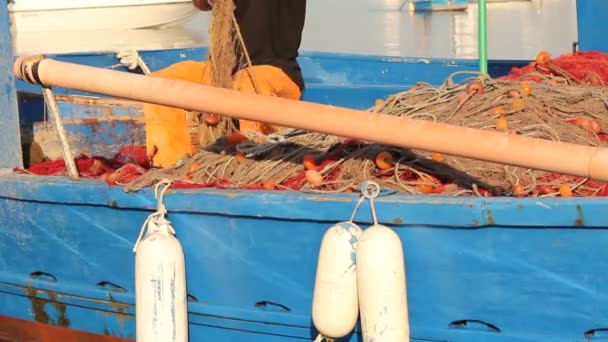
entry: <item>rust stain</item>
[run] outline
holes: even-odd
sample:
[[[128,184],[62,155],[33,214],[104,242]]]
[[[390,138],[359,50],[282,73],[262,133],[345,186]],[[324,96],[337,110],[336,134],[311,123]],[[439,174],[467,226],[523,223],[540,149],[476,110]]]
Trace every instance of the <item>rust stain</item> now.
[[[33,311],[35,321],[40,323],[49,324],[50,318],[48,314],[45,310],[46,301],[38,298],[37,296],[38,292],[37,290],[29,287],[25,287],[25,291],[31,303],[32,313]]]
[[[575,222],[575,226],[578,227],[583,227],[584,225],[584,217],[582,207],[578,204],[577,203],[576,208],[577,216]]]
[[[113,200],[109,201],[108,200],[108,205],[113,208],[118,208],[118,204],[117,201]]]
[[[63,327],[67,327],[70,325],[70,321],[67,316],[66,314],[66,310],[67,308],[66,304],[62,303],[57,300],[57,295],[51,291],[47,291],[47,293],[51,301],[51,303],[56,310],[59,314],[59,316],[55,322],[55,325]]]
[[[404,221],[400,218],[394,218],[392,222],[396,224],[402,224],[403,222]]]
[[[127,311],[130,305],[122,303],[116,301],[113,297],[111,291],[108,295],[109,300],[113,311],[113,313],[117,320],[120,326],[124,329],[125,324],[128,318],[129,318],[129,313],[128,315]]]
[[[487,212],[486,217],[488,224],[493,225],[497,224],[496,223],[491,210],[488,209]]]
[[[65,123],[81,123],[90,124],[97,123],[100,121],[96,118],[84,118],[82,119],[67,119],[62,121]]]
[[[47,324],[50,324],[62,327],[69,327],[70,323],[66,313],[66,304],[59,302],[57,298],[57,294],[48,290],[40,290],[25,286],[25,291],[31,303],[31,306],[36,322]],[[49,303],[53,306],[59,315],[56,320],[50,317],[45,308]],[[44,299],[37,297],[40,292],[46,293],[49,299]]]

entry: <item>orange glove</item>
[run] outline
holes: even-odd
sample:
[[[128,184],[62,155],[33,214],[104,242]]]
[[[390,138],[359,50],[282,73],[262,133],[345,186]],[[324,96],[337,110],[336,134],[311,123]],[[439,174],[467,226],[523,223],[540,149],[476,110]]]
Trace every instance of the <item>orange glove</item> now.
[[[247,69],[243,69],[236,73],[233,84],[233,89],[236,90],[251,93],[256,93],[267,96],[276,96],[291,99],[300,99],[302,95],[300,89],[282,69],[268,65],[258,65]],[[256,131],[268,134],[281,129],[281,127],[247,120],[239,120],[241,132]],[[252,75],[256,86],[258,87],[257,92],[251,79],[250,75]]]
[[[156,167],[165,167],[173,165],[180,159],[187,155],[195,153],[195,147],[197,143],[190,140],[190,131],[198,132],[198,127],[193,127],[189,124],[190,120],[185,116],[187,112],[182,109],[145,103],[143,108],[145,121],[147,150],[149,155],[155,153],[152,159],[152,165]],[[260,65],[249,69],[254,78],[260,94],[270,96],[278,96],[293,99],[301,99],[301,92],[299,88],[281,69],[266,65]],[[164,69],[148,74],[148,76],[179,80],[207,85],[211,84],[211,66],[209,62],[184,61],[172,65]],[[256,93],[256,90],[247,70],[241,70],[234,77],[233,90]],[[240,129],[243,133],[253,130],[267,134],[280,129],[279,127],[240,119]],[[207,114],[204,119],[209,123],[220,120],[218,115]]]
[[[165,167],[173,165],[181,158],[186,155],[195,153],[194,147],[190,140],[189,129],[198,129],[198,127],[189,127],[186,113],[183,109],[145,103],[143,107],[144,113],[146,132],[146,142],[147,150],[149,155],[156,151],[152,159],[152,165],[160,167]],[[199,84],[210,84],[210,75],[211,67],[209,62],[184,61],[172,65],[164,69],[148,74],[148,76],[179,80],[191,82]]]

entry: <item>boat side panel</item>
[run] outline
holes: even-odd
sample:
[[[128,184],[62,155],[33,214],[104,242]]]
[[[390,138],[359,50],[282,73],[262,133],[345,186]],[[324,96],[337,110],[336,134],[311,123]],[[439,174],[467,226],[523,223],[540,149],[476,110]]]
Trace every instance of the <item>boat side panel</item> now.
[[[23,165],[19,126],[19,118],[17,108],[15,81],[12,70],[12,41],[10,33],[8,16],[6,11],[7,5],[6,0],[0,0],[0,147],[0,169],[19,167]]]
[[[608,52],[608,36],[604,33],[608,32],[608,21],[606,17],[608,14],[608,2],[604,0],[577,0],[576,2],[578,35],[580,47],[581,50],[591,50]]]
[[[463,328],[449,328],[450,323],[467,319],[478,320],[500,328],[499,336],[517,336],[530,339],[543,336],[552,341],[580,339],[585,331],[600,328],[608,318],[608,296],[608,275],[599,271],[608,267],[605,247],[608,243],[608,230],[600,229],[525,227],[523,221],[520,226],[490,227],[481,229],[440,227],[436,225],[391,224],[402,240],[405,252],[412,333],[416,337],[467,341],[460,334]],[[198,212],[192,209],[178,211],[178,201],[169,194],[166,201],[170,219],[184,248],[187,268],[188,291],[202,306],[231,308],[233,319],[247,320],[253,312],[272,312],[275,318],[296,326],[308,326],[318,250],[323,233],[333,222],[318,219],[318,212],[323,211],[316,200],[307,200],[296,205],[288,201],[271,201],[260,195],[256,204],[243,198],[234,199],[235,206],[243,207],[243,215]],[[123,297],[129,302],[133,301],[133,261],[132,244],[148,212],[114,207],[21,201],[5,198],[0,206],[0,257],[2,269],[26,279],[33,272],[45,272],[56,278],[59,288],[72,286],[93,287],[101,281],[108,281],[127,290]],[[415,205],[378,202],[377,209],[380,217],[414,216]],[[322,204],[327,210],[347,214],[352,208],[352,202],[328,201]],[[223,203],[213,203],[216,198],[200,193],[187,199],[212,208]],[[300,219],[273,219],[264,214],[260,207],[283,213],[295,213]],[[488,326],[476,327],[472,322],[467,329],[488,335]],[[369,221],[368,209],[362,208],[362,217]],[[517,216],[516,204],[511,206],[511,216]],[[439,210],[434,216],[451,215]],[[87,196],[85,188],[80,188],[80,195]],[[460,211],[472,210],[464,205]],[[154,203],[150,195],[146,202]]]

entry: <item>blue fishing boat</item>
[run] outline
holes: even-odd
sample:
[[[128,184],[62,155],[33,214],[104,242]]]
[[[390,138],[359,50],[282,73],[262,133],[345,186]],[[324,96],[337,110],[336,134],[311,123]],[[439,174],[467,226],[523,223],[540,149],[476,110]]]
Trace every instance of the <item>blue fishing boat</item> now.
[[[608,277],[605,273],[608,240],[606,200],[587,198],[466,198],[414,196],[387,193],[375,200],[379,223],[391,227],[401,239],[407,268],[407,291],[411,341],[568,341],[601,340],[608,326]],[[0,11],[0,152],[0,280],[0,339],[11,341],[129,341],[135,339],[135,275],[133,247],[143,222],[158,208],[153,188],[130,193],[99,180],[38,176],[12,172],[14,167],[30,162],[36,149],[49,156],[59,152],[55,134],[46,135],[44,100],[39,86],[14,79],[6,11]],[[316,269],[322,237],[330,226],[350,219],[358,195],[206,189],[172,190],[163,199],[185,255],[188,302],[188,325],[190,341],[312,341],[318,334],[311,318]],[[455,71],[477,71],[477,61],[361,56],[309,52],[299,57],[307,81],[306,101],[360,109],[368,108],[374,101],[424,82],[438,85]],[[70,143],[76,152],[112,157],[123,144],[145,144],[141,103],[67,89],[53,88]],[[589,29],[603,23],[598,5],[608,11],[606,2],[579,1],[580,48],[606,49],[605,37]],[[151,71],[205,55],[204,48],[140,52],[141,59]],[[49,56],[57,60],[130,72],[113,54],[74,54]],[[512,67],[525,65],[529,61],[489,61],[489,73],[493,76],[505,75]],[[366,201],[354,219],[362,228],[374,223]],[[363,341],[360,324],[341,341]]]
[[[438,11],[462,11],[467,9],[471,0],[406,0],[402,6],[407,3],[408,9],[415,12]]]

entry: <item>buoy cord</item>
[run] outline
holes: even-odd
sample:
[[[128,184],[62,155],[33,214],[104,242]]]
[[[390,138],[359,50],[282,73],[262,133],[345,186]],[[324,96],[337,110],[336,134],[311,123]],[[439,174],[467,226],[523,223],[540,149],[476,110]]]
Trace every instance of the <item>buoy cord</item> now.
[[[166,223],[170,222],[165,219],[167,211],[165,206],[163,202],[165,193],[169,189],[173,182],[165,179],[156,184],[155,189],[155,196],[157,199],[157,211],[149,215],[141,227],[139,235],[135,243],[133,249],[134,254],[141,239],[150,221],[155,221],[159,224],[166,224],[172,234],[176,234],[174,230],[171,226]],[[159,189],[161,185],[165,185],[165,186],[159,193]]]
[[[334,342],[334,339],[326,337],[321,334],[319,334],[315,339],[313,342],[320,342],[324,341],[329,342]]]
[[[352,223],[353,223],[355,217],[358,210],[360,206],[363,202],[365,199],[365,197],[361,195],[354,209],[349,222]]]
[[[361,190],[362,195],[370,200],[370,206],[374,225],[378,224],[377,216],[375,206],[374,199],[378,197],[381,191],[380,186],[376,182],[370,181],[366,181],[362,183]]]

